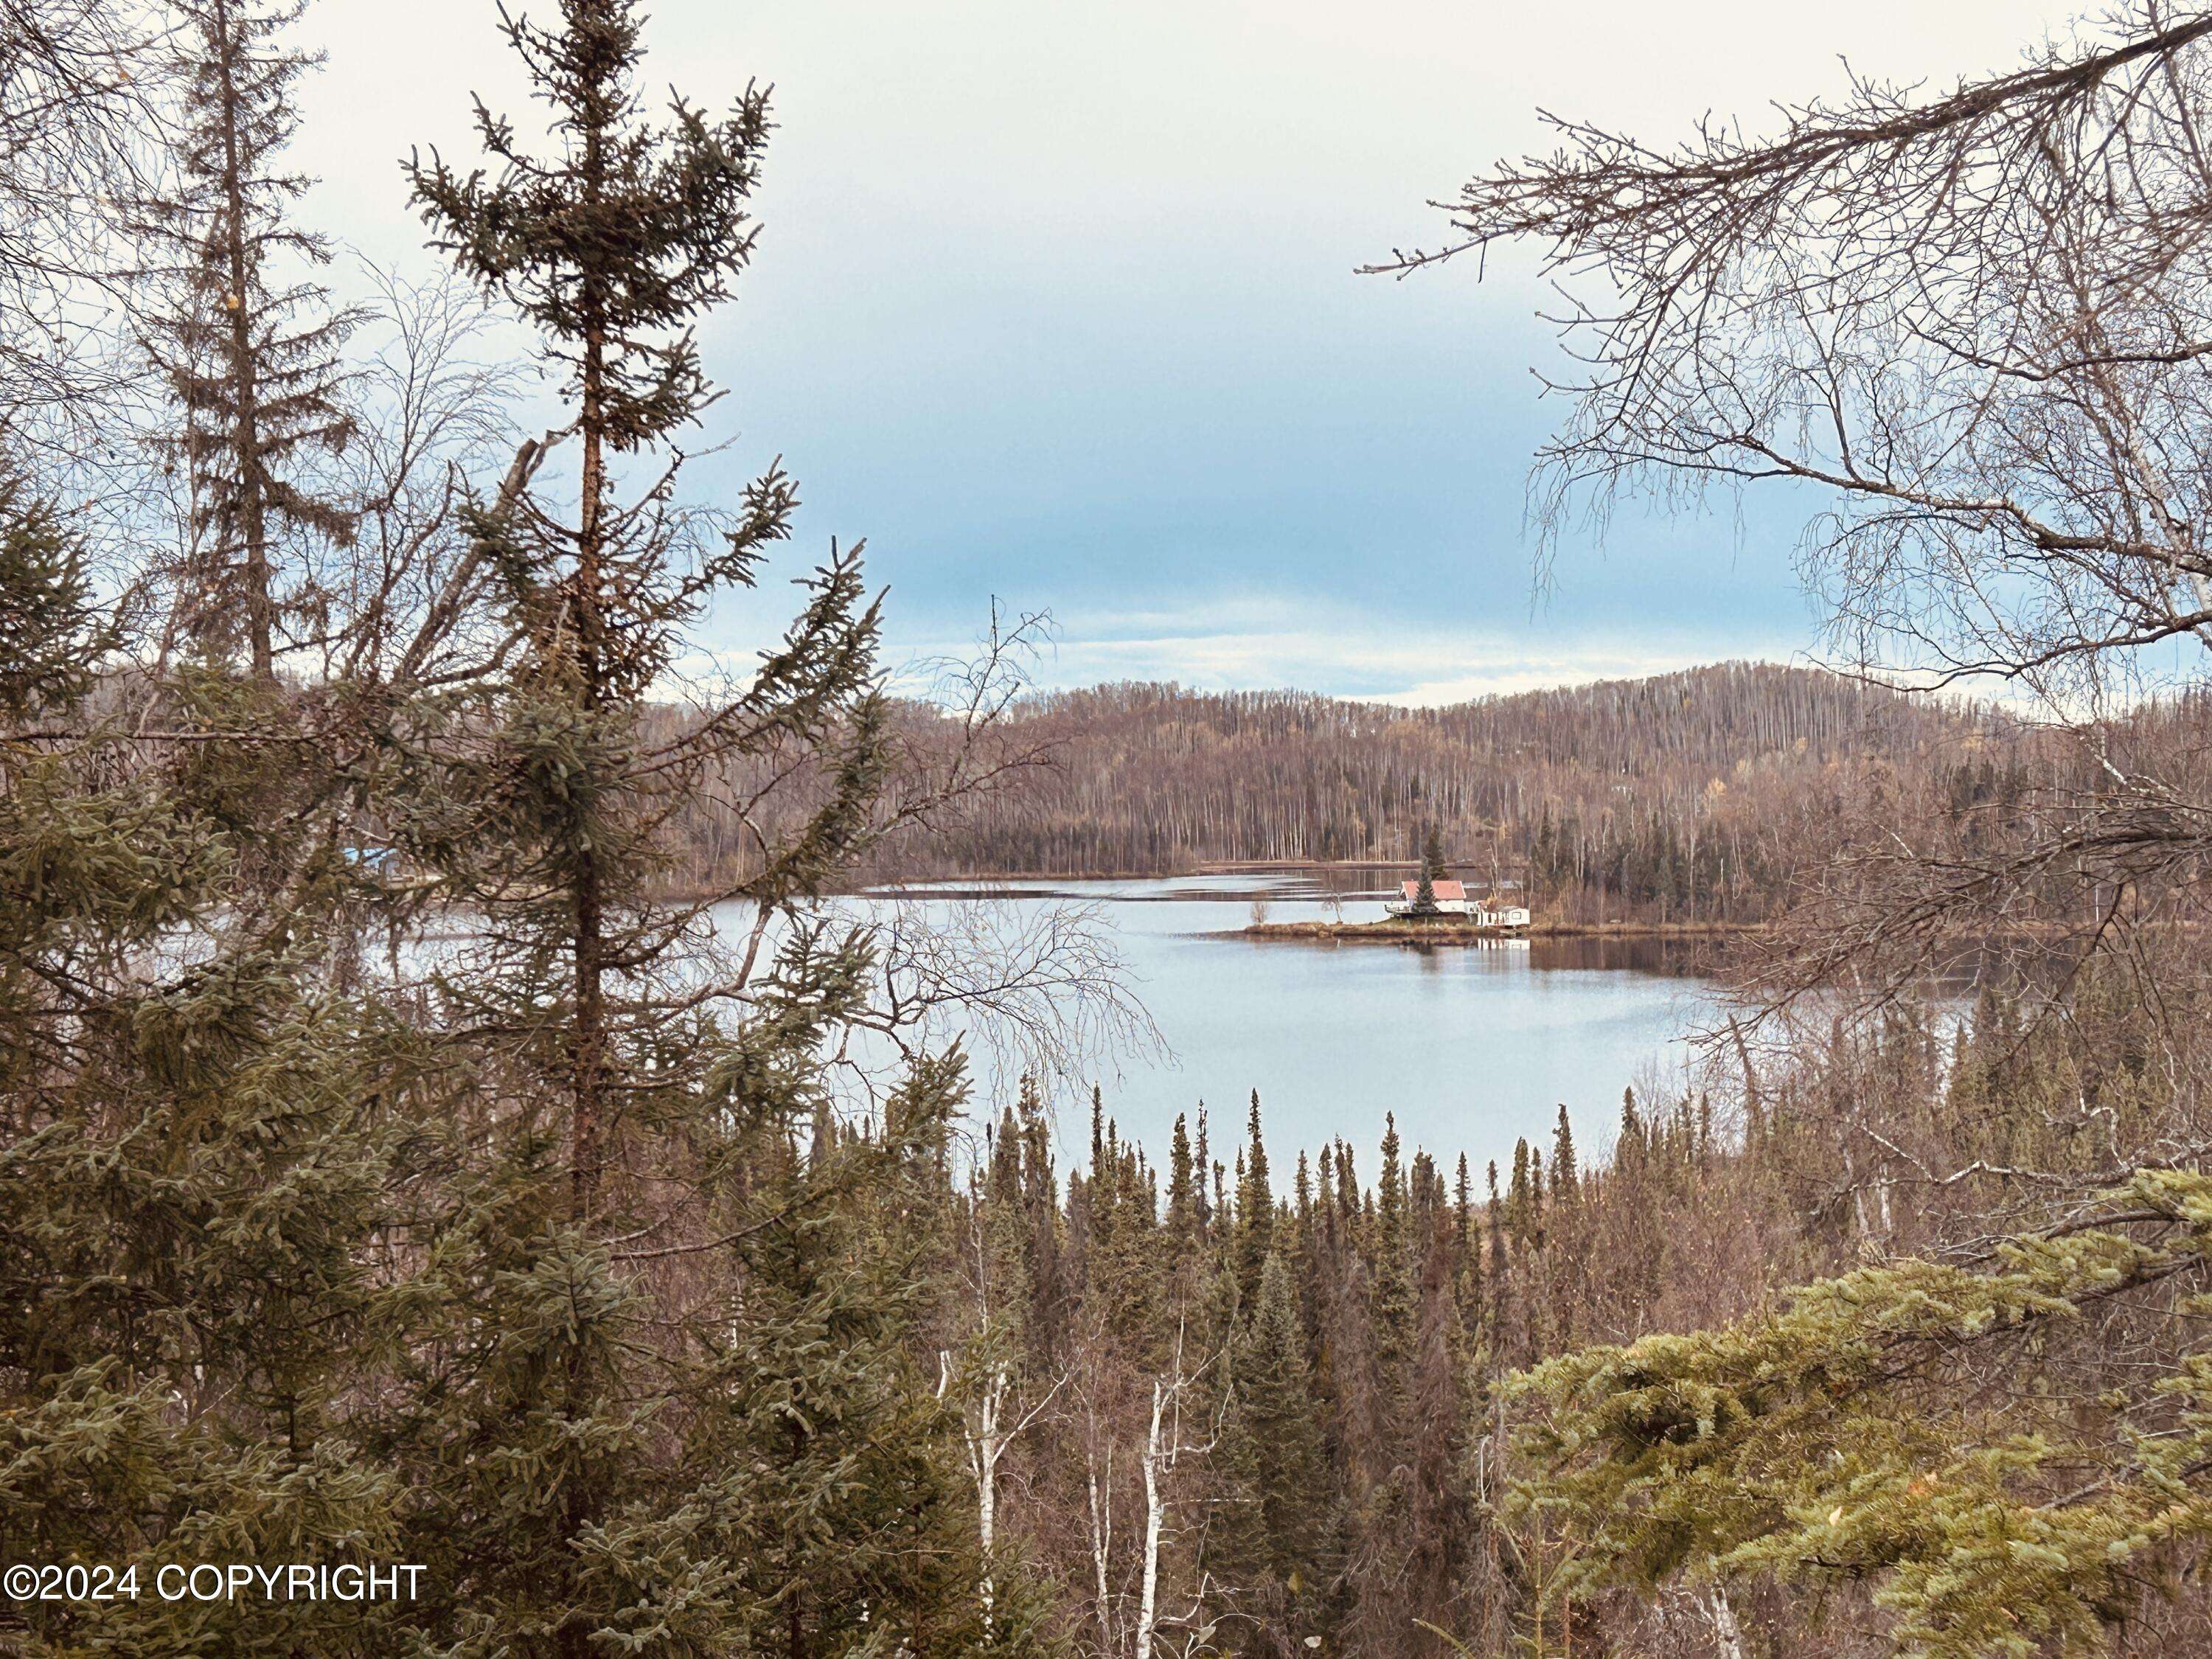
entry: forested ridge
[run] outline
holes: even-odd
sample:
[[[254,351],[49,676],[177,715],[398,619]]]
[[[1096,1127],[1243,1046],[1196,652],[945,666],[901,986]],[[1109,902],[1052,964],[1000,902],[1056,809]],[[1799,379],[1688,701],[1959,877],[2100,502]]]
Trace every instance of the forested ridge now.
[[[1990,788],[2017,765],[2011,725],[1993,713],[1917,700],[1822,672],[1758,664],[1728,664],[1650,678],[1496,697],[1442,708],[1405,708],[1294,693],[1200,693],[1173,686],[1130,684],[1042,696],[1019,707],[1017,729],[1049,749],[1050,765],[985,803],[938,842],[934,856],[960,872],[1172,873],[1212,861],[1408,860],[1430,827],[1470,878],[1527,879],[1569,913],[1756,920],[1780,902],[1790,872],[1823,848],[1808,833],[1824,799],[1887,775],[1913,789]]]
[[[1407,866],[1431,834],[1453,871],[1470,880],[1524,883],[1549,921],[1759,922],[1778,916],[1874,810],[1924,822],[1948,818],[1970,841],[2051,790],[2092,784],[2096,763],[2081,744],[1985,701],[1922,698],[1824,670],[1734,662],[1639,679],[1506,696],[1438,708],[1408,708],[1292,692],[1201,692],[1172,685],[1133,684],[1021,696],[1008,702],[993,736],[998,785],[919,833],[886,837],[863,866],[872,880],[970,874],[1162,875],[1233,863],[1364,861]],[[708,885],[745,867],[750,849],[736,802],[749,800],[757,780],[733,775],[687,807],[679,884]],[[2185,700],[2150,700],[2103,728],[2110,743],[2162,755],[2189,744],[2196,715]],[[971,741],[963,727],[927,706],[903,703],[896,711],[900,743],[921,756]]]

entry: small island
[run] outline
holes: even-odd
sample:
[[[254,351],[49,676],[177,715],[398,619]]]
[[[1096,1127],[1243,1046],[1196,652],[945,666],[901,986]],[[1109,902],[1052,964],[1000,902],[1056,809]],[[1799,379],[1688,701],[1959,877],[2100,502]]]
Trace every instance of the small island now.
[[[1759,924],[1727,921],[1661,922],[1626,921],[1594,922],[1534,922],[1509,933],[1495,928],[1477,927],[1459,917],[1392,917],[1362,922],[1316,921],[1255,923],[1237,931],[1237,936],[1261,940],[1313,942],[1474,945],[1530,939],[1717,939],[1760,932]]]
[[[1714,921],[1540,921],[1519,896],[1525,888],[1493,878],[1487,896],[1470,896],[1463,881],[1449,876],[1435,830],[1425,836],[1418,877],[1401,883],[1399,897],[1386,901],[1384,918],[1368,921],[1313,921],[1273,923],[1257,920],[1241,932],[1255,939],[1421,945],[1474,945],[1534,938],[1715,938],[1756,931],[1756,924]]]

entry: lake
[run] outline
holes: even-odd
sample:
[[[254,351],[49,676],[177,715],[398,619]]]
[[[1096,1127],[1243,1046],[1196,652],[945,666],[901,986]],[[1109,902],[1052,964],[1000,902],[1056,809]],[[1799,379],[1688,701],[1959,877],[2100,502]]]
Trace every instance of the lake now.
[[[1092,1061],[1054,1084],[1063,1158],[1078,1163],[1087,1146],[1087,1085],[1095,1076],[1120,1127],[1162,1162],[1176,1115],[1207,1103],[1216,1155],[1231,1161],[1252,1089],[1258,1089],[1277,1177],[1286,1182],[1298,1148],[1312,1151],[1340,1133],[1364,1154],[1369,1176],[1386,1112],[1394,1112],[1407,1152],[1421,1146],[1448,1162],[1463,1150],[1477,1172],[1489,1158],[1508,1163],[1516,1137],[1549,1138],[1561,1102],[1571,1108],[1580,1147],[1595,1155],[1611,1144],[1624,1085],[1680,1085],[1691,1033],[1717,1008],[1717,988],[1695,970],[1696,950],[1674,941],[1524,940],[1431,947],[1261,941],[1238,937],[1262,903],[1267,921],[1380,918],[1383,895],[1380,873],[1332,871],[1239,872],[1151,880],[961,882],[919,885],[842,902],[866,914],[905,914],[916,935],[941,930],[955,940],[1033,937],[1048,926],[1081,925],[1118,952],[1165,1050],[1121,1054],[1116,1062]],[[1016,1044],[977,1042],[978,1103],[1008,1099],[1024,1062]]]

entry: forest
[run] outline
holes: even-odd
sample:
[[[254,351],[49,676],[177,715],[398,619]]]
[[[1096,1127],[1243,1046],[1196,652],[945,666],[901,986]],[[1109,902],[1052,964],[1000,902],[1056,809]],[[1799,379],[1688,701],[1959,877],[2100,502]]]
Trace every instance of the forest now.
[[[2172,688],[2098,719],[2057,724],[2002,702],[1923,698],[1827,670],[1743,662],[1426,709],[1359,703],[1293,692],[1206,693],[1170,685],[1116,684],[1071,692],[1014,691],[994,707],[988,749],[979,746],[973,711],[900,700],[892,713],[905,753],[993,779],[954,816],[885,836],[854,867],[860,883],[978,876],[1152,876],[1249,863],[1413,865],[1431,832],[1452,871],[1472,881],[1521,883],[1554,923],[1780,923],[1841,860],[1885,827],[1907,822],[1957,849],[1985,848],[2035,831],[2028,826],[2096,788],[2112,759],[2170,777],[2193,769],[2205,720],[2201,692]],[[666,878],[679,890],[711,890],[743,874],[764,774],[739,765],[719,774],[683,810],[680,852]],[[795,792],[782,810],[795,812],[811,797]]]
[[[1223,861],[1409,861],[1429,830],[1468,878],[1527,882],[1550,915],[1565,920],[1759,921],[1779,912],[1796,878],[1828,851],[1836,803],[1879,787],[1965,807],[2024,793],[2028,779],[2067,763],[1987,708],[1923,702],[1819,671],[1742,663],[1425,710],[1352,703],[1293,693],[1197,693],[1170,686],[1124,685],[1027,697],[1010,708],[1006,731],[1036,752],[1039,763],[910,855],[919,873],[1170,874]]]
[[[2212,1109],[2206,477],[2212,477],[2212,15],[2145,5],[1945,94],[1872,82],[1670,146],[1570,124],[1553,153],[1478,174],[1388,270],[1443,282],[1524,242],[1559,283],[1576,374],[1534,486],[1539,529],[1630,493],[1673,499],[1782,480],[1829,503],[1799,553],[1848,673],[1743,665],[1430,710],[1148,685],[1039,691],[1013,631],[915,696],[884,659],[884,602],[852,542],[794,547],[799,484],[776,464],[720,500],[685,470],[723,391],[699,343],[762,252],[753,204],[778,128],[767,82],[669,93],[637,0],[580,0],[482,21],[530,86],[529,113],[478,104],[470,155],[391,143],[438,276],[345,304],[289,164],[315,13],[286,0],[11,0],[0,21],[0,1649],[28,1656],[771,1656],[778,1659],[1931,1656],[2212,1655]],[[1112,970],[1078,934],[1044,938],[1042,969],[971,959],[973,939],[895,938],[833,901],[886,873],[1172,869],[1209,860],[1407,858],[1431,830],[1469,874],[1510,863],[1566,912],[1759,920],[1685,1082],[1492,1158],[1401,1143],[1383,1077],[1319,1146],[1273,1141],[1259,1095],[1139,1146],[1097,1086],[1085,1139],[1031,1084],[992,1099],[916,1008],[1031,1022],[1071,1057]],[[161,1572],[192,1566],[409,1569],[405,1595],[166,1594]],[[716,606],[762,619],[775,642],[721,679],[685,668]],[[864,1032],[896,1060],[860,1093],[839,1062]]]
[[[973,1478],[998,1484],[992,1526],[1077,1595],[1086,1648],[1295,1653],[1318,1634],[1326,1650],[1378,1654],[2029,1653],[2133,1644],[2124,1650],[2197,1652],[2205,1627],[2200,1590],[2159,1561],[2195,1528],[2190,1488],[2206,1451],[2195,1366],[2171,1358],[2203,1272],[2203,1179],[2157,1158],[2063,1225],[1998,1244],[1980,1231],[2039,1182],[2097,1187],[2178,1127],[2153,1061],[2157,1020],[2118,979],[2082,987],[2068,1027],[2039,1026],[2015,997],[1991,990],[1955,1025],[1907,1012],[1775,1068],[1764,1055],[1680,1099],[1622,1098],[1619,1117],[1516,1145],[1507,1168],[1403,1146],[1393,1125],[1370,1171],[1343,1139],[1291,1156],[1268,1146],[1257,1097],[1238,1126],[1179,1123],[1163,1161],[1121,1139],[1102,1103],[1084,1169],[1058,1171],[1033,1098],[1006,1111],[978,1177],[939,1199],[931,1221],[939,1322]],[[2021,1500],[2039,1480],[2093,1487],[2056,1504]],[[1684,1573],[1699,1556],[1738,1558],[1726,1576]]]

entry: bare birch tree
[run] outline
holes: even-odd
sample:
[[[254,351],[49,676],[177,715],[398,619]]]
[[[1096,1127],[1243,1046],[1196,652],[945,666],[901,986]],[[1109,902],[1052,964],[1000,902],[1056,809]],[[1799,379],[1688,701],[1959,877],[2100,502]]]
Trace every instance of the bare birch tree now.
[[[128,263],[118,234],[167,125],[156,12],[126,0],[0,0],[0,444],[15,458],[35,453],[56,471],[73,471],[97,455],[111,408],[105,399],[133,374],[106,320]]]
[[[1188,1484],[1193,1469],[1201,1469],[1219,1443],[1224,1398],[1209,1398],[1200,1389],[1218,1355],[1192,1364],[1186,1353],[1186,1332],[1179,1328],[1164,1367],[1150,1376],[1118,1376],[1096,1367],[1079,1382],[1085,1425],[1085,1452],[1090,1547],[1100,1653],[1152,1659],[1169,1627],[1188,1625],[1208,1604],[1202,1560],[1187,1615],[1166,1612],[1166,1552],[1178,1535],[1203,1525],[1180,1513],[1196,1500]],[[1136,1491],[1142,1510],[1135,1526],[1134,1560],[1130,1560],[1116,1516],[1115,1454],[1134,1425],[1124,1425],[1121,1412],[1132,1410],[1141,1425],[1141,1439],[1135,1439]],[[1095,1358],[1103,1343],[1095,1332],[1089,1344]]]
[[[1933,94],[1855,75],[1839,99],[1785,107],[1771,137],[1710,121],[1670,148],[1580,121],[1555,120],[1556,149],[1479,175],[1449,204],[1449,238],[1376,268],[1402,273],[1533,240],[1565,301],[1555,319],[1573,368],[1547,381],[1567,412],[1536,465],[1532,504],[1547,551],[1571,523],[1630,501],[1678,507],[1758,484],[1819,503],[1799,550],[1802,568],[1827,605],[1834,650],[1860,671],[1918,688],[2002,686],[2077,735],[2093,781],[2051,792],[1997,848],[1956,855],[1890,835],[1837,890],[1812,945],[1815,977],[1899,946],[1915,972],[1945,938],[2034,907],[2038,919],[2124,916],[2196,888],[2212,847],[2212,798],[2131,757],[2103,720],[2144,692],[2200,681],[2212,628],[2212,13],[2145,1],[2031,51],[2022,66]]]

